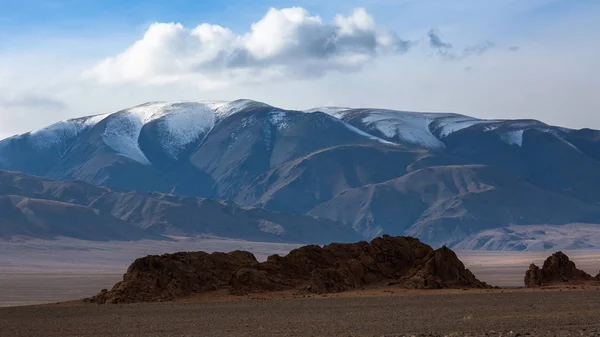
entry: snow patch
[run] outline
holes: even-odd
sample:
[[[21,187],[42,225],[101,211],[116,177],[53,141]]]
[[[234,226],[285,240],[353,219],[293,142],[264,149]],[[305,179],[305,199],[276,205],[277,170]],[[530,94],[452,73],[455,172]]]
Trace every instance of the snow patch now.
[[[285,228],[280,225],[276,223],[269,221],[265,220],[261,220],[258,225],[259,230],[263,232],[279,236],[285,235],[286,233]]]
[[[484,132],[488,132],[493,131],[499,128],[501,126],[499,124],[487,126],[484,128]]]
[[[103,120],[111,114],[107,113],[106,114],[102,114],[90,116],[91,117],[84,118],[81,124],[86,127],[92,127],[94,126]]]
[[[521,147],[522,147],[523,141],[523,134],[525,130],[514,130],[505,133],[501,135],[502,140],[511,145],[515,145]]]
[[[246,99],[241,99],[234,101],[214,104],[214,110],[215,118],[217,121],[228,117],[252,105],[259,107],[267,108],[272,106],[264,103]]]
[[[138,141],[140,133],[144,125],[156,120],[159,142],[168,155],[177,160],[186,146],[202,137],[207,135],[214,126],[215,120],[215,110],[223,106],[227,102],[213,101],[198,101],[196,102],[157,102],[144,104],[113,114],[107,124],[103,137],[105,143],[118,153],[146,165],[150,163],[139,146]]]
[[[489,124],[497,122],[493,120],[482,120],[466,116],[458,115],[453,116],[443,117],[435,119],[435,124],[438,131],[440,137],[446,137],[453,133],[470,127],[475,125],[482,124]]]
[[[178,159],[180,154],[185,148],[189,144],[196,141],[201,137],[207,135],[214,125],[214,114],[210,105],[199,103],[188,103],[184,104],[179,104],[168,107],[170,113],[166,114],[158,120],[158,131],[161,144],[171,157]]]
[[[350,110],[351,110],[351,108],[345,107],[325,106],[327,107],[319,107],[306,110],[304,110],[304,112],[311,113],[318,112],[322,112],[328,114],[337,118],[339,118],[343,117],[345,111]]]
[[[600,248],[600,226],[596,224],[576,224],[556,225],[527,225],[511,226],[500,228],[485,230],[463,239],[459,242],[450,248],[460,250],[483,250],[506,251],[522,250],[525,251],[539,251],[546,250],[550,245],[554,251],[559,250],[582,249],[596,249]]]
[[[397,144],[386,140],[379,137],[374,136],[359,129],[339,119],[335,118],[336,121],[343,124],[346,128],[360,135],[379,142],[384,144],[397,145]]]
[[[34,147],[40,149],[45,149],[57,144],[64,142],[75,137],[85,130],[94,126],[108,116],[108,114],[104,114],[87,117],[60,121],[47,127],[27,133],[29,136],[29,140]]]
[[[81,130],[81,126],[69,121],[60,121],[45,128],[33,131],[29,133],[29,141],[35,148],[43,150],[59,143],[63,142],[76,136]]]
[[[410,143],[428,148],[439,148],[444,147],[444,144],[429,131],[429,126],[433,119],[433,115],[414,112],[405,112],[389,110],[372,110],[361,120],[366,126],[377,130],[386,137],[392,140],[396,138]]]
[[[142,118],[149,117],[146,115],[142,115],[138,109],[136,112],[124,111],[116,113],[107,118],[106,127],[102,137],[104,143],[116,152],[121,155],[129,158],[145,165],[150,165],[149,161],[140,148],[138,142],[139,135],[144,124]]]
[[[289,125],[289,118],[286,113],[287,112],[281,111],[274,111],[270,113],[270,121],[272,125],[276,126],[278,130],[288,129]]]

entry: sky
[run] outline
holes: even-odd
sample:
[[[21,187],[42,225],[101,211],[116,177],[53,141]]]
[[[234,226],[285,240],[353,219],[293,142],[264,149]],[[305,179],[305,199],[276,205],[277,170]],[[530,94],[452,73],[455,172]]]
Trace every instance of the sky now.
[[[573,128],[600,128],[600,1],[596,0],[296,0],[172,0],[168,1],[150,0],[0,0],[0,138],[40,128],[64,119],[116,111],[150,101],[211,99],[226,100],[249,98],[287,109],[306,109],[321,106],[365,107],[434,112],[454,112],[481,118],[537,119],[550,124]]]

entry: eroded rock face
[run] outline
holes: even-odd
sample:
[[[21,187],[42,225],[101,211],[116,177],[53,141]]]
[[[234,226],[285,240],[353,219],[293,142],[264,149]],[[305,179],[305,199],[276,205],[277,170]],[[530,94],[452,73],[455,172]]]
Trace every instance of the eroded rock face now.
[[[331,244],[323,247],[312,245],[301,247],[284,256],[272,255],[264,262],[258,263],[251,253],[238,251],[229,253],[218,253],[208,254],[203,252],[167,254],[160,256],[150,256],[136,260],[129,268],[122,281],[116,284],[112,290],[98,294],[88,301],[102,303],[114,303],[171,300],[217,289],[228,288],[231,293],[237,295],[295,289],[315,293],[339,292],[371,285],[399,284],[411,288],[427,289],[461,287],[489,288],[487,284],[478,280],[463,264],[452,250],[445,247],[436,250],[414,238],[384,236],[368,242],[363,241],[351,244]]]
[[[109,291],[103,291],[89,300],[93,302],[104,303],[122,303],[145,302],[167,301],[221,288],[227,286],[231,274],[241,268],[251,266],[258,263],[253,254],[243,251],[235,251],[228,253],[184,252],[180,253],[148,256],[134,261],[123,276],[123,280],[119,282]]]
[[[544,285],[559,284],[569,282],[585,282],[595,280],[592,276],[581,270],[577,269],[575,263],[570,260],[567,255],[560,251],[553,254],[545,260],[541,269],[534,264],[531,264],[526,274],[524,281],[525,287],[536,287]]]
[[[577,269],[575,263],[570,260],[567,255],[559,251],[555,253],[545,260],[542,269],[542,273],[545,280],[551,283],[556,282],[565,282],[573,280],[576,281],[587,281],[592,279],[592,277],[584,271]]]
[[[543,280],[542,273],[539,267],[532,263],[529,267],[529,269],[526,273],[524,281],[526,287],[531,288],[529,287],[534,287],[541,286],[543,282]]]
[[[247,277],[247,273],[237,273],[231,280],[231,292],[237,294],[294,288],[316,293],[324,293],[339,292],[371,285],[387,283],[401,284],[410,288],[433,289],[437,288],[468,287],[486,288],[488,285],[480,281],[463,265],[454,252],[445,247],[435,250],[414,238],[385,236],[373,240],[369,243],[363,242],[352,244],[331,244],[323,247],[315,246],[305,246],[292,251],[286,257],[272,256],[265,262],[256,265],[254,269],[258,271],[252,283],[255,287],[249,287],[249,283],[239,279]]]

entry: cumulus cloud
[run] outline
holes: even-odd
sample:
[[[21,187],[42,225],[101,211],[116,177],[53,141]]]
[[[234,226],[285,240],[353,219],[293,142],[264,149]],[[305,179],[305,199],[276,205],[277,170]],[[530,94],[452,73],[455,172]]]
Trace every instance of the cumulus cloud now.
[[[436,51],[436,54],[448,60],[460,60],[473,55],[481,55],[488,51],[496,46],[494,42],[486,40],[480,43],[465,47],[462,51],[457,52],[454,47],[450,42],[445,42],[440,33],[437,29],[431,29],[427,35],[429,46]]]
[[[120,54],[106,59],[94,67],[89,74],[101,82],[108,83],[139,82],[147,83],[176,81],[191,76],[212,85],[256,77],[289,76],[301,77],[320,76],[329,71],[351,71],[359,69],[368,62],[381,55],[406,52],[411,46],[411,42],[402,39],[394,32],[378,26],[364,9],[356,9],[350,16],[338,15],[330,22],[326,22],[301,7],[270,9],[262,19],[252,24],[249,31],[243,34],[236,34],[226,27],[204,23],[190,29],[178,23],[153,23],[142,38]]]

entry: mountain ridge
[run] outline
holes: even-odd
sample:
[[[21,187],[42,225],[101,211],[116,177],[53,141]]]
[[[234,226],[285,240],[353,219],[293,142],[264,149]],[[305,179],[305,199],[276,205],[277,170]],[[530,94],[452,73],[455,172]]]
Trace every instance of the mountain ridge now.
[[[454,113],[423,113],[382,109],[327,107],[303,111],[283,109],[252,100],[204,101],[151,102],[110,114],[98,115],[60,122],[46,128],[0,141],[0,169],[19,171],[58,180],[80,180],[117,189],[229,200],[244,207],[262,208],[283,213],[316,216],[342,223],[368,239],[383,234],[416,236],[432,245],[454,245],[478,246],[477,233],[513,226],[567,225],[577,223],[600,224],[600,132],[591,129],[573,130],[532,120],[484,120]],[[496,241],[493,247],[509,247]]]
[[[19,236],[49,239],[62,236],[88,240],[107,241],[113,240],[122,241],[149,239],[168,240],[170,235],[191,237],[208,235],[257,241],[306,243],[325,242],[329,239],[336,238],[343,241],[351,241],[361,238],[341,224],[325,219],[317,219],[304,215],[284,214],[257,208],[244,208],[231,202],[195,197],[183,197],[158,193],[143,193],[128,191],[120,191],[79,181],[56,181],[21,173],[0,170],[0,209],[3,215],[0,219],[0,238]]]

